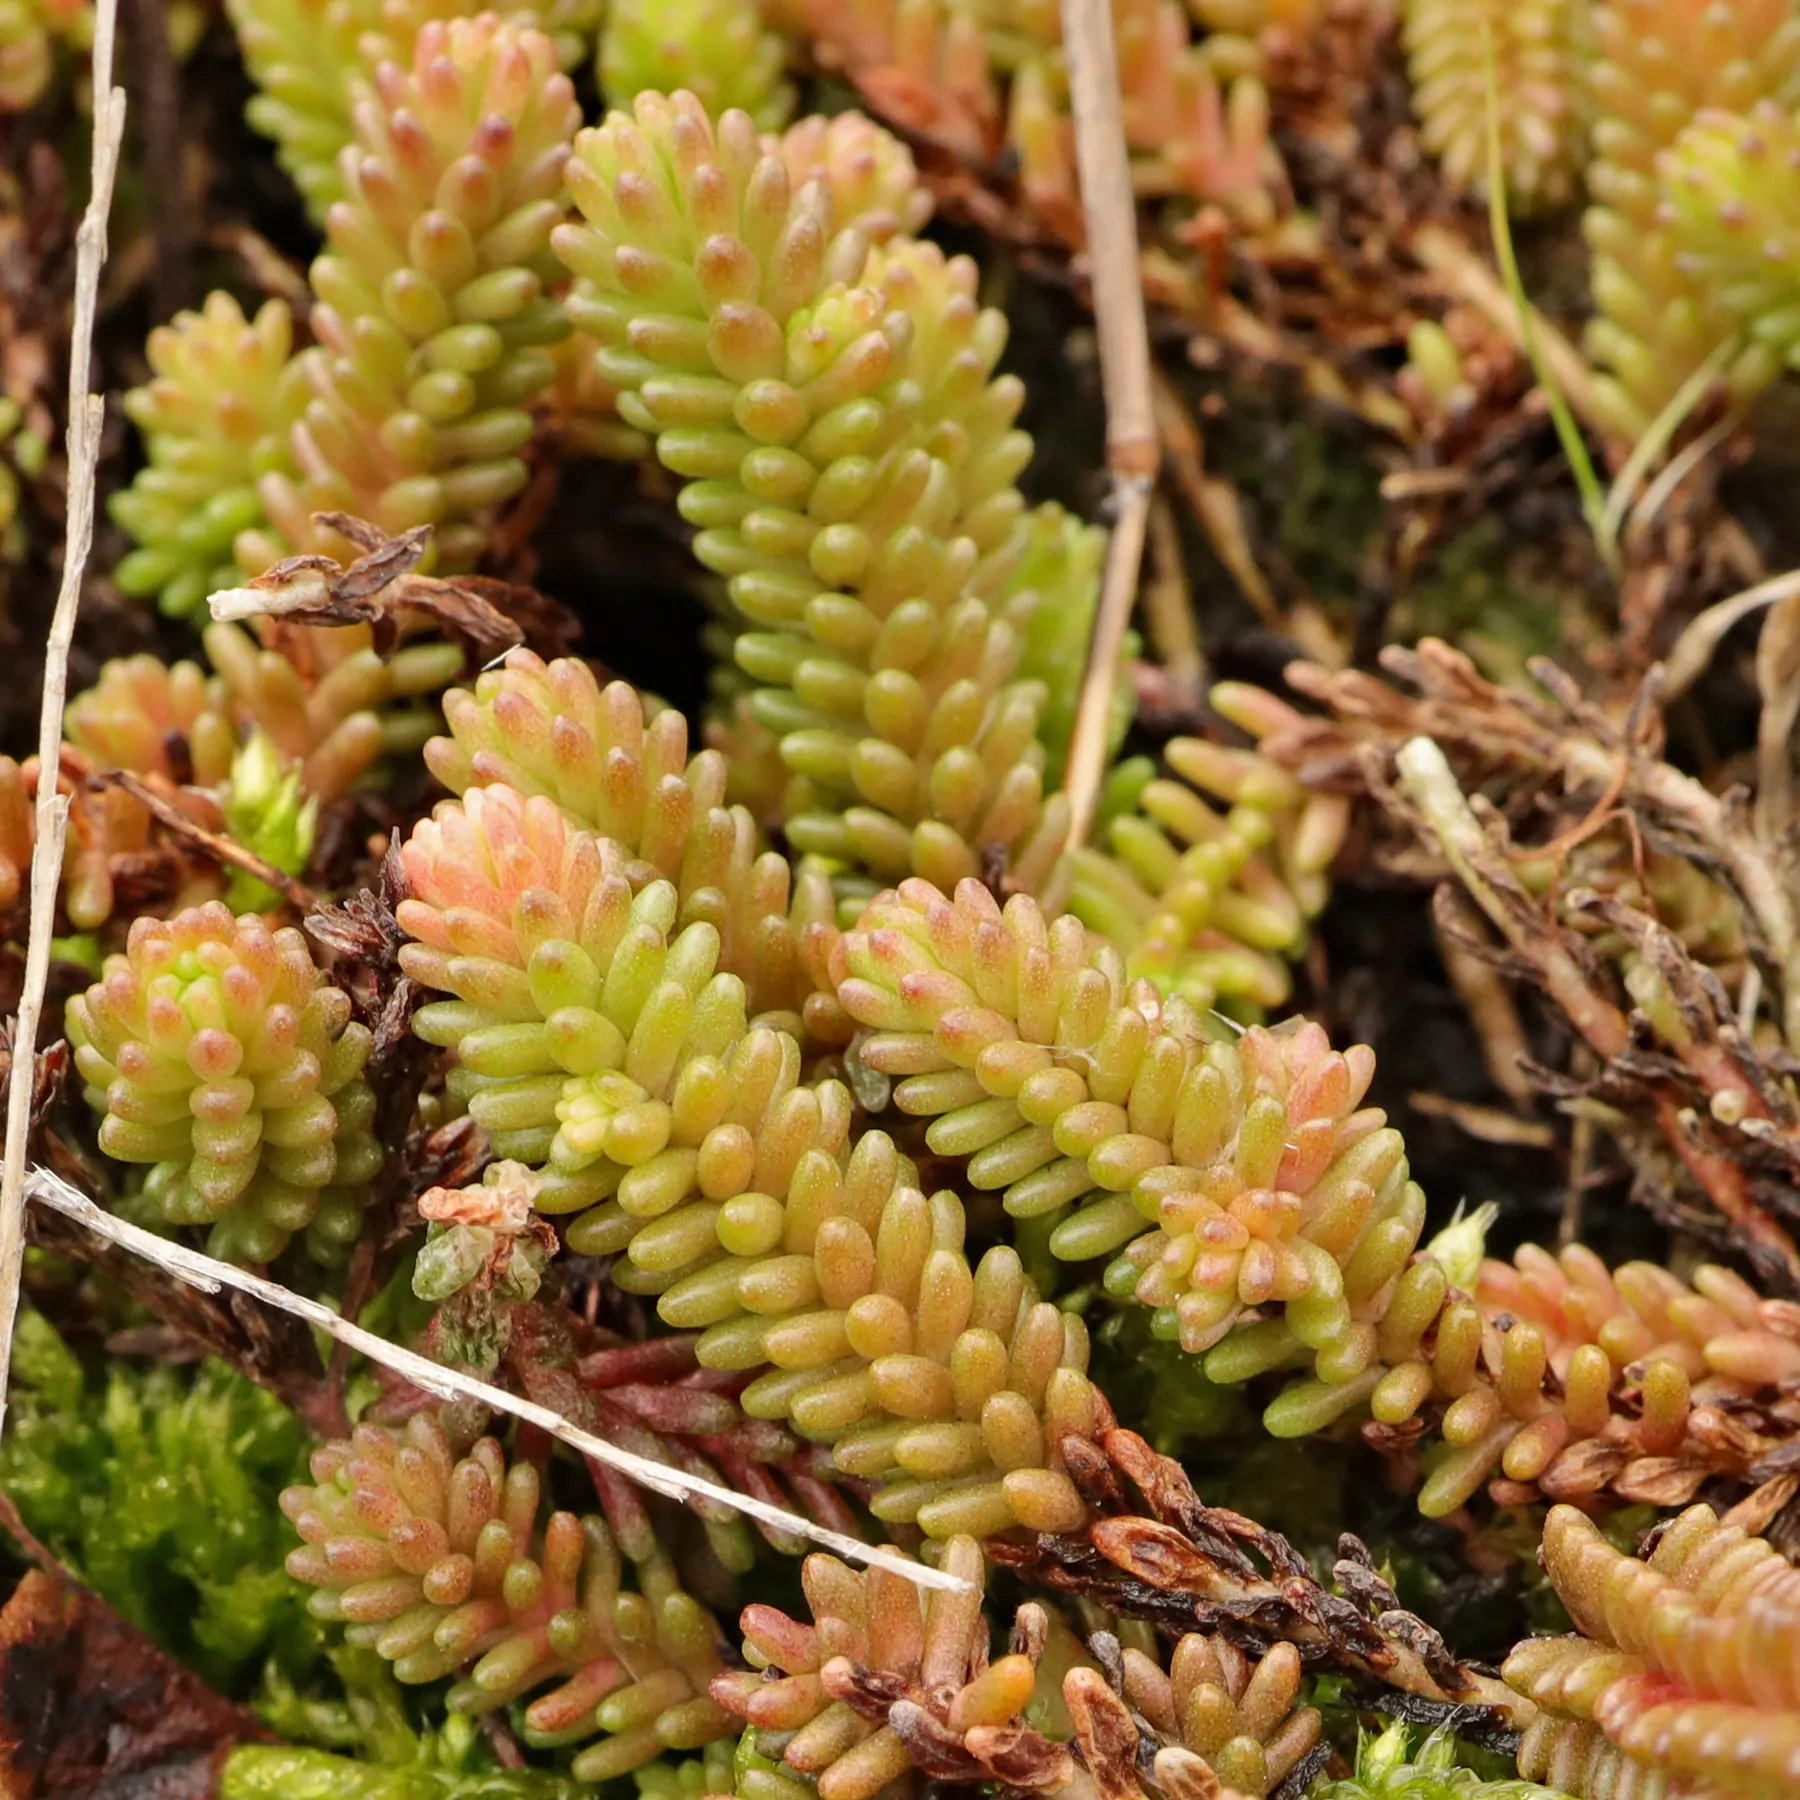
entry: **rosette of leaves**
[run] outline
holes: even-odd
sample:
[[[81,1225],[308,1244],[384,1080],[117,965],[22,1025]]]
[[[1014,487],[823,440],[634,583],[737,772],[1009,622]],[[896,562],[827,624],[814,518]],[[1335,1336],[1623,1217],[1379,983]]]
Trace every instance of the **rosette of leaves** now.
[[[795,96],[785,73],[790,48],[781,36],[767,27],[755,0],[612,0],[600,42],[598,69],[601,90],[612,104],[627,107],[639,92],[691,91],[714,116],[729,108],[742,108],[762,131],[780,130],[791,116]]]
[[[139,546],[119,563],[115,578],[124,594],[156,597],[163,611],[181,617],[202,609],[210,592],[235,584],[238,572],[235,547],[240,534],[261,526],[264,512],[255,486],[260,477],[290,466],[289,432],[306,402],[301,365],[291,359],[292,321],[286,304],[270,299],[248,320],[230,294],[214,290],[198,312],[185,311],[150,333],[145,349],[153,379],[125,395],[124,409],[143,434],[146,462],[129,487],[111,499],[110,513]]]
[[[67,709],[59,779],[71,802],[61,897],[70,922],[80,930],[96,930],[112,919],[123,892],[133,912],[175,910],[218,896],[223,885],[217,869],[166,832],[140,798],[100,779],[115,769],[139,777],[169,803],[207,830],[226,829],[218,789],[230,774],[236,750],[235,734],[219,686],[190,661],[168,665],[147,654],[103,663],[96,685],[75,697]],[[17,805],[35,790],[39,767],[35,758],[5,779]],[[28,803],[14,813],[17,846],[28,857],[36,826]]]
[[[1800,134],[1790,108],[1766,98],[1745,115],[1713,110],[1701,111],[1657,161],[1662,199],[1659,217],[1671,235],[1676,267],[1718,299],[1750,336],[1791,366],[1800,352],[1794,261],[1800,242]]]
[[[1609,428],[1628,441],[1640,435],[1709,356],[1736,336],[1739,326],[1714,284],[1683,269],[1677,239],[1663,215],[1657,159],[1702,112],[1713,108],[1747,116],[1765,98],[1787,109],[1800,100],[1800,23],[1784,0],[1748,0],[1732,6],[1694,6],[1690,0],[1607,0],[1593,11],[1600,56],[1594,70],[1594,160],[1587,174],[1592,203],[1582,223],[1593,257],[1591,284],[1597,315],[1588,328],[1587,350],[1604,369],[1596,389]],[[1780,355],[1753,338],[1732,356],[1725,375],[1738,396],[1751,394],[1778,370]]]
[[[1378,1733],[1360,1733],[1352,1775],[1326,1782],[1312,1790],[1314,1800],[1551,1800],[1556,1790],[1523,1780],[1483,1779],[1476,1769],[1458,1763],[1458,1743],[1449,1726],[1439,1726],[1414,1747],[1415,1727],[1396,1719]]]
[[[109,957],[101,980],[68,1004],[67,1029],[90,1104],[102,1115],[99,1146],[116,1161],[149,1165],[144,1193],[172,1225],[208,1225],[210,1253],[238,1261],[267,1263],[303,1230],[315,1255],[341,1256],[360,1230],[360,1192],[379,1167],[382,1152],[370,1130],[375,1098],[361,1078],[371,1042],[367,1029],[351,1020],[351,1000],[315,967],[301,933],[211,903],[165,921],[135,919],[125,954]]]
[[[475,0],[379,0],[379,30],[362,41],[363,61],[370,66],[384,59],[406,60],[422,25],[431,20],[473,16],[479,12],[491,12],[515,28],[537,30],[553,42],[560,67],[570,74],[593,53],[595,33],[606,13],[606,0],[534,0],[531,4],[498,7],[482,6]]]
[[[872,243],[880,243],[897,234],[916,235],[931,215],[931,195],[920,183],[914,159],[905,144],[861,113],[850,111],[827,116],[812,112],[783,131],[778,148],[795,191],[817,180],[827,189],[832,219],[866,234]]]
[[[751,1017],[778,1015],[790,1028],[831,1044],[847,1042],[848,1027],[826,990],[823,963],[834,907],[829,883],[815,868],[791,869],[786,859],[766,847],[745,808],[725,805],[730,765],[722,752],[711,748],[688,758],[686,721],[668,708],[646,721],[642,698],[625,683],[599,684],[589,667],[575,658],[544,661],[523,649],[510,652],[502,668],[483,671],[473,690],[453,689],[445,696],[444,715],[451,734],[425,746],[431,772],[454,793],[495,785],[552,800],[567,820],[622,847],[637,885],[650,871],[677,884],[679,925],[707,922],[719,933],[719,967],[744,979]]]
[[[1490,78],[1499,97],[1500,158],[1509,208],[1524,210],[1565,205],[1577,195],[1586,156],[1591,105],[1589,88],[1593,49],[1588,5],[1579,0],[1532,0],[1522,5],[1495,4],[1492,0],[1410,0],[1404,10],[1404,30],[1415,112],[1421,123],[1421,143],[1436,157],[1451,188],[1464,193],[1486,187]]]
[[[290,464],[257,483],[269,529],[239,537],[239,565],[254,573],[291,551],[337,553],[346,547],[311,516],[336,509],[371,521],[391,535],[431,523],[437,559],[448,569],[467,567],[479,555],[492,511],[524,487],[532,401],[556,373],[547,351],[568,329],[561,307],[547,292],[557,274],[548,236],[562,215],[562,168],[580,111],[547,37],[484,16],[424,23],[405,62],[383,62],[357,94],[354,147],[343,156],[344,192],[324,216],[328,249],[311,267],[313,347],[300,355],[306,407],[289,434]]]
[[[272,740],[259,731],[252,734],[238,754],[219,797],[230,835],[281,874],[299,876],[310,861],[317,825],[318,799],[305,793],[299,768],[285,765]],[[234,912],[263,912],[280,904],[280,895],[262,879],[241,869],[232,869],[225,899]]]
[[[1658,1534],[1643,1561],[1616,1550],[1582,1512],[1561,1505],[1546,1520],[1542,1559],[1579,1635],[1521,1642],[1505,1664],[1506,1680],[1541,1709],[1520,1747],[1520,1772],[1586,1800],[1631,1793],[1776,1800],[1800,1782],[1800,1574],[1778,1551],[1700,1505],[1688,1509]]]
[[[486,9],[475,0],[228,0],[227,12],[256,89],[246,109],[250,125],[275,144],[277,163],[294,182],[314,220],[323,223],[330,206],[346,194],[341,154],[355,139],[354,113],[359,86],[382,61],[409,62],[419,30],[428,21],[472,17],[482,11],[498,11],[512,26],[539,29],[553,41],[560,67],[572,71],[589,52],[605,0],[546,0],[542,6]]]
[[[570,188],[587,222],[558,233],[557,249],[579,277],[570,315],[600,342],[599,369],[620,391],[621,416],[657,437],[659,457],[688,481],[681,500],[703,562],[727,577],[733,601],[750,625],[736,640],[737,662],[758,684],[750,703],[816,797],[786,823],[794,846],[888,878],[919,867],[952,881],[997,856],[1026,887],[1041,883],[1061,846],[1062,802],[1046,799],[1037,725],[1043,689],[1015,678],[1030,599],[1002,599],[1026,542],[1015,478],[1031,447],[1012,424],[1023,395],[1015,380],[991,374],[1005,336],[1001,319],[975,305],[973,266],[897,236],[872,252],[862,232],[840,229],[823,184],[793,190],[787,168],[742,113],[726,113],[716,132],[696,100],[648,95],[580,138]]]
[[[147,654],[104,662],[94,686],[76,695],[65,710],[64,739],[92,759],[95,766],[157,776],[181,784],[216,787],[228,776],[237,746],[221,685],[190,660],[169,664]]]
[[[634,1567],[636,1589],[626,1586],[623,1558],[603,1523],[555,1511],[540,1525],[542,1479],[537,1467],[507,1460],[494,1439],[483,1439],[459,1457],[437,1422],[422,1413],[399,1434],[363,1425],[348,1442],[326,1445],[312,1455],[313,1486],[288,1488],[281,1504],[304,1541],[286,1563],[291,1575],[315,1590],[309,1606],[316,1617],[345,1624],[347,1641],[378,1650],[405,1683],[460,1675],[446,1702],[452,1711],[478,1714],[522,1700],[525,1739],[541,1747],[584,1743],[570,1767],[577,1780],[596,1781],[628,1772],[668,1750],[692,1749],[723,1736],[730,1722],[706,1692],[719,1666],[713,1621],[680,1587],[665,1553],[653,1543]]]

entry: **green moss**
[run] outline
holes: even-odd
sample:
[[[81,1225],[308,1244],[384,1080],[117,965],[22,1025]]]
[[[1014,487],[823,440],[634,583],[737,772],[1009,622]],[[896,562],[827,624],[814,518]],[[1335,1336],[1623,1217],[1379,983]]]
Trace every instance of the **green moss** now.
[[[593,1789],[569,1777],[532,1770],[457,1772],[425,1768],[389,1768],[340,1757],[324,1751],[290,1746],[244,1745],[234,1751],[225,1766],[219,1800],[579,1800]]]
[[[207,1361],[191,1372],[108,1359],[103,1373],[90,1372],[42,1315],[27,1307],[18,1322],[6,1436],[0,1444],[0,1487],[16,1504],[26,1524],[113,1608],[224,1692],[243,1692],[270,1657],[298,1672],[318,1657],[322,1635],[306,1613],[303,1593],[281,1566],[291,1536],[276,1503],[281,1489],[304,1472],[303,1434],[297,1421],[278,1401],[222,1365]]]

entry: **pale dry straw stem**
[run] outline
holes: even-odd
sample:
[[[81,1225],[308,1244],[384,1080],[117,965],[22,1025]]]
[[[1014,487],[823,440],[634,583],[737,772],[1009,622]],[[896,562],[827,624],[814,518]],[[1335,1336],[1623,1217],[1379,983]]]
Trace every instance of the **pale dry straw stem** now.
[[[24,1179],[38,1033],[47,985],[58,881],[62,865],[68,806],[55,777],[60,760],[70,647],[92,535],[97,465],[104,412],[103,396],[90,392],[93,329],[101,274],[107,252],[107,226],[124,125],[126,96],[112,78],[118,0],[98,0],[91,57],[93,100],[91,196],[78,231],[74,314],[70,347],[67,504],[64,560],[58,596],[46,644],[40,726],[36,837],[31,869],[27,954],[17,1018],[14,1025],[3,1159],[0,1163],[0,1434],[4,1431],[6,1398],[24,1252]]]
[[[1110,0],[1060,0],[1106,415],[1107,464],[1113,478],[1114,519],[1087,662],[1071,739],[1064,784],[1071,806],[1069,844],[1078,847],[1091,830],[1103,779],[1114,680],[1136,591],[1159,452],[1151,379],[1151,361],[1139,262],[1135,201],[1125,140]]]
[[[66,1215],[89,1231],[161,1267],[172,1276],[209,1294],[229,1288],[301,1319],[315,1329],[442,1400],[472,1401],[540,1428],[593,1462],[601,1463],[639,1485],[682,1503],[701,1496],[784,1532],[803,1537],[849,1559],[896,1574],[920,1587],[963,1593],[973,1591],[963,1578],[928,1566],[894,1550],[865,1543],[758,1498],[623,1449],[576,1426],[554,1410],[437,1363],[342,1318],[320,1302],[292,1293],[273,1281],[155,1235],[108,1213],[51,1171],[33,1167],[26,1175],[23,1192],[33,1201]]]

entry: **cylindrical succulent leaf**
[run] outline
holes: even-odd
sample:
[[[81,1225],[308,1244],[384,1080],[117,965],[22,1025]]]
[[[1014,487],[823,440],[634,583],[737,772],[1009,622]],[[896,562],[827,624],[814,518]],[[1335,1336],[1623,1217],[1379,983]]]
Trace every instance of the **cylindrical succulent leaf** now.
[[[592,51],[593,35],[603,9],[603,0],[546,0],[534,6],[488,8],[476,0],[229,0],[227,11],[257,91],[246,111],[251,125],[276,145],[276,160],[299,189],[311,216],[320,223],[346,190],[341,154],[355,138],[354,111],[359,86],[383,61],[411,62],[418,31],[427,23],[497,12],[511,27],[537,29],[552,39],[560,68],[571,71]]]
[[[116,1161],[150,1165],[145,1191],[172,1225],[210,1225],[209,1249],[232,1261],[266,1262],[281,1252],[294,1233],[310,1228],[314,1251],[327,1255],[352,1243],[360,1226],[359,1191],[379,1168],[382,1150],[370,1131],[374,1098],[361,1076],[370,1048],[369,1032],[350,1018],[350,999],[315,968],[302,935],[212,903],[163,922],[140,916],[132,926],[127,952],[108,958],[102,980],[69,1002],[67,1028],[90,1104],[102,1114],[99,1144]]]

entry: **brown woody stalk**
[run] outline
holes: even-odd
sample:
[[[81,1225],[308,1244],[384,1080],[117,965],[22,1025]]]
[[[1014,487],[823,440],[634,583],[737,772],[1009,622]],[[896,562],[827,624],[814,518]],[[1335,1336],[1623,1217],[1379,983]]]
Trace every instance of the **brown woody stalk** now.
[[[98,0],[91,58],[93,94],[91,196],[78,231],[74,317],[70,348],[67,498],[65,548],[60,588],[46,644],[39,740],[40,769],[58,767],[67,694],[68,659],[92,534],[104,398],[90,391],[93,330],[101,271],[107,254],[107,226],[124,125],[126,96],[112,81],[118,0]],[[49,973],[50,947],[69,805],[53,779],[39,782],[25,973],[13,1039],[3,1159],[0,1163],[0,1433],[4,1430],[6,1399],[24,1250],[24,1183],[38,1031]]]
[[[1134,600],[1159,453],[1152,390],[1148,335],[1140,273],[1134,196],[1125,135],[1109,0],[1062,0],[1062,18],[1107,420],[1107,463],[1113,479],[1114,521],[1082,690],[1070,742],[1065,787],[1071,803],[1069,844],[1079,847],[1091,828],[1102,784],[1115,673]]]

